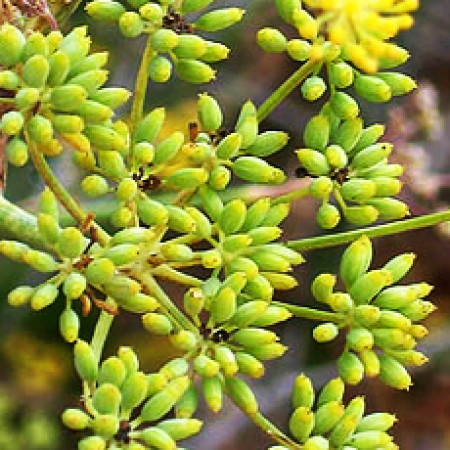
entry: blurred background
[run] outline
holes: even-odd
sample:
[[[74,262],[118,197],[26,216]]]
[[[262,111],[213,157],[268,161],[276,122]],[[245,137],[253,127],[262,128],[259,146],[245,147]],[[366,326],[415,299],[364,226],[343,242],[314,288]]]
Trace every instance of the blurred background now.
[[[51,450],[76,448],[76,436],[61,427],[59,416],[66,406],[78,404],[79,386],[72,365],[71,346],[62,342],[56,325],[64,303],[59,302],[39,313],[9,308],[5,296],[15,285],[39,283],[39,277],[22,266],[0,258],[0,361],[0,450]],[[395,143],[394,159],[406,166],[405,185],[401,196],[409,204],[413,216],[436,211],[450,204],[450,14],[450,0],[426,0],[416,15],[416,27],[400,36],[399,43],[410,50],[412,57],[402,69],[419,80],[419,88],[411,95],[380,106],[361,104],[366,124],[382,121],[387,123],[387,138]],[[397,392],[387,388],[379,380],[369,380],[347,392],[348,396],[364,393],[370,411],[394,411],[400,422],[392,429],[401,450],[450,450],[450,224],[439,227],[375,240],[375,267],[381,265],[398,253],[412,251],[418,255],[415,265],[405,282],[425,280],[436,286],[430,297],[439,308],[425,323],[431,331],[420,349],[430,357],[430,363],[414,372],[414,387],[408,392]],[[285,55],[264,54],[255,44],[256,31],[263,26],[281,27],[288,37],[295,37],[293,30],[279,22],[272,0],[248,2],[240,0],[219,1],[214,6],[244,6],[248,11],[241,24],[213,38],[229,45],[233,50],[229,61],[217,65],[218,79],[209,86],[192,86],[174,79],[163,85],[150,84],[147,108],[166,105],[169,111],[167,130],[187,130],[187,123],[195,118],[195,101],[197,94],[207,90],[217,98],[223,107],[228,125],[234,124],[240,104],[250,98],[258,105],[298,66]],[[334,361],[341,352],[342,342],[317,345],[311,338],[312,323],[296,320],[278,328],[282,341],[291,348],[284,357],[269,364],[266,376],[253,384],[263,412],[285,430],[290,407],[289,394],[295,376],[302,371],[314,379],[317,389],[336,374]],[[203,434],[185,443],[188,448],[202,450],[246,449],[257,450],[265,448],[271,443],[238,411],[229,403],[216,417],[202,409],[200,415],[206,420]],[[141,40],[123,39],[115,26],[94,23],[80,8],[67,27],[88,22],[95,50],[110,50],[111,84],[132,87],[143,45]],[[139,318],[129,314],[121,314],[114,324],[105,351],[106,357],[116,352],[119,345],[131,345],[136,348],[144,371],[152,372],[174,354],[165,340],[152,338],[139,325]],[[301,145],[301,136],[305,122],[320,106],[304,103],[297,89],[262,125],[264,129],[278,129],[288,131],[292,138],[286,150],[273,158],[271,162],[285,169],[291,179],[291,187],[301,182],[292,178],[296,163],[292,150]],[[306,305],[312,302],[309,287],[311,281],[319,272],[336,272],[342,248],[305,253],[307,263],[297,270],[300,286],[282,297],[290,302]],[[20,169],[9,168],[6,197],[31,211],[36,210],[36,196],[43,188],[32,166]],[[321,234],[314,221],[316,205],[314,201],[304,201],[295,205],[286,225],[284,238],[291,239]],[[70,160],[70,151],[54,161],[54,168],[69,189],[77,195],[81,175]],[[96,317],[95,311],[83,322],[82,337],[90,338]],[[249,188],[248,195],[263,195],[264,191]],[[101,211],[102,205],[92,203],[86,207]],[[169,291],[176,298],[182,294],[175,289]],[[344,224],[337,231],[349,229]]]

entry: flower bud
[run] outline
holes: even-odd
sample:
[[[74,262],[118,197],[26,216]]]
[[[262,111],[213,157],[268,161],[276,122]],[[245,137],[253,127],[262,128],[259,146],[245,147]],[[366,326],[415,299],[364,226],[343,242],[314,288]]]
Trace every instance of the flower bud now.
[[[145,374],[141,372],[135,372],[127,377],[121,388],[122,398],[122,403],[121,401],[122,408],[126,411],[130,411],[134,408],[138,406],[146,397],[147,391],[147,378]]]
[[[155,3],[145,3],[139,8],[139,12],[142,18],[156,25],[162,24],[162,19],[164,14],[160,5]]]
[[[94,0],[86,5],[85,9],[88,14],[96,20],[116,22],[126,10],[122,4],[118,2],[110,0]]]
[[[28,154],[28,148],[25,142],[21,138],[15,137],[17,138],[9,139],[7,144],[5,150],[8,160],[8,162],[17,167],[22,167],[27,163],[29,155]]]
[[[390,271],[393,279],[393,283],[395,283],[402,279],[409,271],[413,264],[415,258],[415,254],[411,253],[406,253],[397,256],[390,260],[383,268]]]
[[[374,430],[379,431],[386,431],[394,425],[397,420],[395,416],[391,414],[387,413],[373,413],[363,417],[358,425],[357,430],[358,432],[362,432]]]
[[[155,200],[152,200],[146,196],[140,198],[138,204],[138,214],[140,218],[145,224],[149,226],[156,225],[161,225],[167,223],[169,218],[169,214],[166,208],[162,204]]]
[[[372,327],[376,323],[377,323],[381,315],[381,311],[377,306],[371,305],[359,305],[354,308],[354,317],[357,322],[361,325],[365,327]]]
[[[170,435],[163,430],[158,427],[151,427],[144,429],[141,433],[141,438],[146,444],[152,448],[157,448],[161,449],[174,450],[177,448],[175,441],[170,437]]]
[[[330,178],[323,176],[317,178],[313,180],[310,186],[310,194],[314,197],[318,199],[328,199],[333,189],[333,183]]]
[[[359,170],[371,167],[379,163],[389,156],[393,149],[392,144],[386,143],[381,143],[377,144],[374,144],[368,147],[357,153],[353,160],[351,164],[352,168]]]
[[[330,83],[334,84],[338,89],[344,89],[350,86],[353,82],[353,71],[352,67],[348,64],[344,62],[334,63],[330,64],[329,75],[330,73]]]
[[[310,119],[305,128],[303,135],[303,141],[306,147],[322,151],[326,148],[328,142],[330,130],[330,125],[326,117],[320,114],[315,116]]]
[[[349,293],[355,302],[359,304],[366,304],[372,299],[385,287],[392,283],[392,278],[390,272],[383,269],[373,270],[363,275],[356,280],[349,290]]]
[[[197,84],[207,83],[215,78],[215,71],[207,64],[203,62],[192,59],[179,59],[176,65],[176,70],[179,77],[183,80],[190,83]]]
[[[341,259],[340,268],[340,276],[346,285],[348,287],[352,286],[354,282],[366,272],[370,265],[372,258],[372,245],[369,239],[364,235],[348,246]]]
[[[145,329],[151,333],[159,335],[167,335],[171,333],[173,326],[169,319],[164,315],[156,313],[151,312],[146,314],[142,316],[142,321]]]
[[[47,82],[50,86],[58,86],[63,84],[69,72],[70,66],[70,62],[69,58],[65,52],[58,50],[50,56],[48,60],[49,66],[49,72]]]
[[[322,343],[329,342],[333,340],[337,337],[339,333],[339,329],[335,324],[331,323],[326,323],[316,326],[313,330],[313,337],[317,342]]]
[[[311,76],[304,81],[301,87],[301,91],[303,98],[309,101],[314,101],[318,99],[323,95],[326,90],[326,85],[322,78],[318,76]]]
[[[117,416],[108,414],[99,414],[93,418],[91,423],[91,427],[96,434],[102,437],[107,438],[111,438],[118,432],[119,428],[119,420]]]
[[[367,377],[375,377],[379,375],[380,371],[380,364],[379,359],[377,353],[373,350],[365,350],[359,353],[359,357],[364,367],[364,372]]]
[[[190,351],[197,347],[198,342],[198,337],[193,332],[182,330],[177,333],[169,336],[169,340],[174,347],[181,350],[186,351]]]
[[[284,175],[282,175],[280,180],[277,179],[279,175],[277,170],[262,159],[250,156],[244,156],[236,159],[232,166],[232,169],[235,175],[242,179],[256,183],[278,183],[284,181]]]
[[[409,388],[412,384],[411,377],[401,363],[399,363],[396,359],[384,354],[379,355],[380,363],[380,378],[389,386],[398,389],[404,389],[409,390]]]
[[[59,329],[62,336],[67,342],[72,343],[77,340],[80,326],[80,322],[78,316],[75,311],[68,306],[59,317]]]
[[[163,56],[154,56],[150,62],[148,69],[148,73],[150,78],[154,81],[159,83],[163,83],[167,82],[170,78],[172,71],[172,65],[169,59]]]
[[[326,148],[325,154],[328,164],[332,167],[336,169],[341,169],[347,166],[348,160],[347,155],[342,147],[338,145],[331,145]]]
[[[23,262],[23,258],[26,252],[31,249],[25,244],[18,242],[14,241],[0,240],[0,252],[5,256],[15,261]]]
[[[96,358],[90,345],[86,342],[82,340],[78,340],[74,347],[74,357],[75,367],[81,379],[88,382],[92,383],[97,379],[98,371],[98,363]]]
[[[221,30],[229,27],[240,21],[245,12],[243,9],[235,8],[225,8],[221,9],[217,9],[207,13],[199,17],[193,24],[194,27],[199,30],[209,32]]]
[[[39,88],[44,86],[48,78],[50,69],[49,64],[47,60],[44,56],[40,55],[36,55],[28,59],[24,65],[22,69],[22,78],[25,83],[30,87]]]
[[[26,61],[34,56],[38,55],[43,56],[48,56],[49,51],[46,39],[42,33],[35,31],[27,36],[27,40],[23,49],[22,58],[23,61]]]
[[[307,440],[303,446],[304,450],[328,450],[329,448],[329,443],[327,439],[321,436],[314,436],[307,439]],[[277,450],[277,448],[273,446],[273,450]]]
[[[402,188],[402,184],[399,180],[387,177],[380,177],[376,178],[371,178],[376,187],[376,197],[389,197],[398,195]]]
[[[418,351],[412,350],[390,350],[389,352],[390,356],[394,357],[397,361],[404,365],[409,365],[420,366],[428,362],[428,358],[422,353]]]
[[[22,55],[23,49],[25,45],[25,38],[21,31],[14,26],[4,22],[0,29],[0,64],[8,67],[18,63]]]
[[[271,343],[276,341],[277,337],[275,333],[264,329],[252,328],[241,328],[233,334],[231,340],[245,347],[256,347],[262,345]]]
[[[84,178],[81,184],[81,187],[84,193],[90,197],[95,198],[106,194],[109,190],[109,186],[107,180],[101,176],[94,174],[95,175],[90,175]]]
[[[282,356],[286,351],[287,347],[277,342],[267,344],[257,347],[247,348],[247,352],[251,354],[261,361],[271,360]]]
[[[217,250],[214,249],[202,252],[201,257],[201,263],[205,268],[210,269],[214,269],[221,266],[222,264],[222,258],[221,253]]]
[[[105,383],[114,385],[119,388],[121,387],[126,377],[126,369],[124,363],[117,356],[112,356],[103,361],[100,367],[98,375],[98,383],[101,385]]]
[[[97,387],[95,391],[92,399],[93,405],[97,412],[101,414],[117,414],[119,410],[121,404],[122,396],[121,392],[114,384],[108,383],[104,383]]]
[[[210,410],[216,413],[221,410],[222,406],[223,398],[223,387],[222,382],[219,376],[215,376],[208,378],[204,378],[202,382],[203,394],[206,403]]]
[[[242,352],[235,352],[236,359],[240,372],[253,378],[259,378],[263,376],[265,371],[264,365],[256,358],[250,354]]]
[[[293,13],[293,17],[294,25],[296,26],[301,37],[305,39],[311,40],[317,37],[318,29],[318,24],[314,18],[305,10],[300,8],[296,8]]]
[[[106,448],[106,443],[103,438],[102,438],[98,436],[89,436],[79,441],[78,445],[78,449],[81,450],[105,450]]]
[[[107,258],[97,258],[89,264],[85,271],[86,277],[91,284],[103,284],[109,282],[113,276],[115,272],[115,267],[112,261]]]
[[[337,129],[333,136],[333,141],[348,153],[352,153],[352,149],[354,148],[358,141],[361,135],[363,127],[363,122],[361,118],[354,118],[356,119],[348,120],[344,121]]]
[[[220,144],[216,148],[216,153],[219,158],[225,159],[229,159],[235,155],[239,150],[241,146],[242,142],[242,138],[240,134],[236,133],[231,133],[221,140]]]
[[[298,0],[276,0],[276,6],[278,13],[283,19],[286,22],[295,25],[294,14],[296,10],[301,8],[301,2]]]
[[[420,299],[415,301],[400,309],[400,312],[411,320],[414,321],[419,321],[424,319],[436,309],[436,306],[431,303],[432,302],[421,300]]]
[[[326,303],[330,306],[333,311],[337,312],[341,312],[348,313],[352,309],[354,305],[350,295],[343,293],[337,292],[335,293],[331,293],[327,298]]]
[[[88,427],[91,419],[88,414],[83,411],[79,409],[71,408],[67,408],[63,413],[61,418],[64,425],[73,430],[82,430]]]
[[[39,90],[35,88],[31,88],[25,87],[27,88],[22,88],[17,91],[14,101],[16,106],[20,109],[29,108],[35,106],[39,99],[40,95]]]
[[[258,31],[257,36],[257,40],[258,44],[264,51],[274,53],[280,53],[285,51],[287,45],[287,41],[284,35],[278,30],[274,28],[263,28]]]
[[[329,381],[322,389],[319,395],[317,400],[317,404],[318,408],[330,402],[341,403],[344,395],[345,388],[345,384],[341,378],[337,377]],[[321,421],[316,421],[319,423]]]
[[[50,99],[52,108],[59,111],[66,112],[70,113],[76,111],[84,102],[87,98],[88,94],[86,90],[80,85],[74,84],[68,84],[63,86],[59,86],[51,90],[51,99]]]
[[[312,431],[314,427],[314,414],[308,407],[300,406],[295,409],[291,416],[289,420],[289,429],[291,433],[295,438],[299,442],[304,442],[308,438]]]
[[[359,109],[358,105],[354,99],[347,94],[340,91],[333,94],[330,100],[330,104],[334,113],[339,117],[344,120],[351,120],[356,118],[359,113]]]
[[[308,409],[312,408],[314,401],[315,395],[313,386],[311,380],[307,376],[302,373],[297,376],[294,382],[292,393],[292,405],[295,410],[300,407],[304,407]]]
[[[409,214],[409,209],[407,204],[400,201],[396,199],[387,197],[388,198],[375,198],[368,201],[369,204],[377,209],[379,213],[381,218],[385,220],[395,220],[403,218]]]
[[[99,123],[105,122],[111,118],[114,112],[108,107],[100,103],[88,100],[82,104],[77,112],[86,122]]]
[[[184,393],[179,400],[175,405],[175,417],[179,419],[184,419],[191,418],[196,411],[198,407],[199,402],[197,389],[194,383],[191,383],[188,389]]]
[[[39,311],[53,303],[56,299],[58,295],[58,289],[52,284],[48,283],[42,285],[35,290],[32,296],[30,301],[31,307],[34,311]]]
[[[317,151],[309,149],[304,148],[304,149],[297,150],[297,156],[301,166],[305,168],[310,175],[314,175],[318,176],[323,175],[327,175],[330,171],[330,167],[325,156],[321,153]]]
[[[338,371],[340,376],[347,384],[354,385],[358,384],[362,379],[364,375],[364,367],[358,357],[353,353],[346,351],[338,358],[337,365],[338,363]]]
[[[356,93],[365,99],[370,102],[380,103],[389,101],[392,95],[391,90],[388,84],[381,79],[375,76],[365,75],[360,75],[356,77],[353,85]]]
[[[304,40],[296,39],[292,39],[286,44],[286,49],[290,57],[296,61],[305,61],[309,58],[311,51],[312,46],[308,41]]]
[[[334,287],[337,281],[334,275],[324,273],[317,276],[313,282],[311,287],[312,293],[316,300],[323,303],[326,303],[328,298],[332,293]]]
[[[374,344],[374,340],[373,336],[370,331],[364,328],[353,328],[347,333],[346,340],[348,345],[350,349],[355,351],[359,353],[365,350],[368,350],[372,348]]]
[[[19,77],[15,72],[7,70],[4,70],[0,72],[0,88],[2,88],[8,90],[16,90],[19,86],[20,82],[20,78]]]
[[[378,210],[374,207],[370,205],[363,205],[361,206],[354,206],[345,208],[344,215],[347,221],[353,224],[362,226],[370,224],[377,220],[379,215]]]
[[[238,378],[225,378],[225,384],[227,393],[230,398],[245,414],[252,415],[256,414],[258,411],[258,404],[256,399],[252,391],[248,385],[242,380]]]
[[[337,226],[340,221],[340,213],[338,209],[333,205],[327,203],[323,203],[319,208],[316,216],[316,220],[319,226],[324,229],[331,229]]]
[[[206,41],[200,37],[195,35],[186,34],[182,34],[178,36],[178,42],[176,46],[173,50],[174,54],[179,58],[193,59],[193,60],[201,58],[206,52]]]
[[[82,234],[77,228],[73,227],[67,227],[62,230],[59,236],[57,247],[58,253],[63,257],[72,259],[76,258],[81,255],[85,246],[85,239]]]
[[[202,130],[209,132],[214,131],[220,128],[222,124],[223,118],[221,110],[219,105],[215,99],[207,94],[201,94],[197,103],[197,111]]]
[[[207,171],[203,168],[189,168],[183,168],[176,171],[166,178],[166,182],[167,184],[179,189],[193,189],[207,182],[209,175]]]
[[[169,419],[162,422],[157,425],[157,427],[163,430],[176,441],[188,438],[193,435],[199,432],[201,428],[203,423],[199,419],[183,418],[178,418],[174,419]]]
[[[323,435],[328,432],[332,430],[343,416],[344,414],[344,406],[338,401],[334,400],[330,400],[318,408],[315,414],[315,425],[312,433],[319,435]]]
[[[13,136],[19,134],[23,126],[24,122],[23,116],[20,112],[12,110],[14,111],[9,111],[2,115],[0,123],[0,129],[3,134],[7,136]]]
[[[267,327],[289,319],[292,315],[288,310],[282,307],[274,306],[269,306],[265,313],[257,319],[252,323],[253,326],[262,327]]]
[[[230,322],[237,327],[240,328],[247,326],[251,324],[264,314],[269,306],[266,301],[250,301],[239,306],[236,311]]]
[[[235,314],[236,310],[236,294],[234,290],[230,287],[223,287],[219,292],[213,299],[211,303],[210,310],[212,320],[216,323],[221,323],[225,322],[231,318]]]
[[[119,27],[122,33],[125,37],[134,38],[138,37],[142,33],[144,29],[144,23],[138,13],[130,11],[127,11],[120,16],[119,21]]]

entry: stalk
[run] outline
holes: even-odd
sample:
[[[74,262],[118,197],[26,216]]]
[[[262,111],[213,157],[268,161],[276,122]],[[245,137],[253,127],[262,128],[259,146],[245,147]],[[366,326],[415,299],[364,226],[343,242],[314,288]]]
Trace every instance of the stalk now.
[[[332,322],[337,324],[341,323],[344,318],[341,314],[332,312],[317,310],[313,308],[306,307],[294,305],[278,301],[273,301],[272,305],[283,307],[293,314],[296,317],[311,320],[327,322]]]

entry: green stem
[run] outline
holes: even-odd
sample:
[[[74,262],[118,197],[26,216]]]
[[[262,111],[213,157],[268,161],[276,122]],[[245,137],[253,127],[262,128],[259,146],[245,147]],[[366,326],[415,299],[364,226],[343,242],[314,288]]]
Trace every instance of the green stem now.
[[[294,190],[288,193],[272,199],[271,203],[272,205],[276,205],[282,203],[290,203],[308,196],[310,192],[310,188],[309,185]]]
[[[179,309],[166,294],[153,277],[153,276],[143,271],[138,271],[140,272],[133,273],[134,277],[139,280],[158,301],[165,310],[186,330],[192,331],[196,333],[197,329],[183,313]]]
[[[166,279],[179,284],[190,286],[198,287],[202,286],[203,282],[199,279],[195,277],[178,271],[164,264],[156,267],[152,272],[154,276]]]
[[[148,80],[148,67],[154,53],[151,46],[151,41],[152,33],[148,37],[135,82],[134,97],[130,117],[131,126],[130,127],[131,135],[133,135],[137,125],[142,118],[147,90]]]
[[[336,234],[296,240],[287,242],[287,246],[296,250],[301,251],[324,248],[334,246],[345,244],[353,241],[364,234],[370,238],[385,236],[428,227],[450,220],[450,210],[445,211],[426,215],[410,219],[407,219],[395,222]]]
[[[108,335],[114,316],[105,311],[101,311],[100,315],[97,322],[91,342],[91,347],[95,356],[98,362],[100,360],[104,344]],[[107,300],[109,304],[111,300]]]
[[[79,205],[66,189],[62,185],[55,175],[42,154],[38,151],[33,143],[28,138],[27,140],[28,148],[31,158],[36,169],[41,177],[59,201],[79,224],[82,224],[86,220],[87,214]],[[108,244],[110,237],[99,225],[94,222],[92,223],[97,229],[97,240],[101,245],[105,246]]]
[[[295,72],[278,88],[261,104],[257,111],[257,118],[259,122],[265,119],[288,95],[305,79],[310,75],[321,62],[312,61],[308,61]]]
[[[278,301],[273,301],[271,305],[282,307],[286,309],[290,312],[296,317],[312,320],[328,322],[332,322],[337,324],[341,323],[344,318],[344,316],[338,313],[331,312],[319,310],[312,308],[294,305]]]
[[[303,447],[293,441],[280,430],[270,421],[264,416],[259,412],[255,414],[248,416],[256,426],[257,426],[262,430],[273,440],[284,446],[286,446],[290,449],[300,449]]]

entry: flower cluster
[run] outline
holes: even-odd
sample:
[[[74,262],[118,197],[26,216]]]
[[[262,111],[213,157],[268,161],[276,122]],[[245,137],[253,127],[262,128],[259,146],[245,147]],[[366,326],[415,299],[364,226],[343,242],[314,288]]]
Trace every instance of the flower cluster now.
[[[110,0],[95,0],[87,4],[86,9],[89,15],[99,20],[117,22],[123,35],[130,38],[134,38],[146,32],[149,36],[152,52],[151,59],[148,69],[149,76],[153,81],[161,83],[168,81],[171,76],[173,65],[180,79],[192,83],[205,83],[211,81],[215,76],[215,71],[208,65],[228,58],[229,49],[225,45],[194,35],[194,31],[212,32],[221,30],[229,27],[240,21],[245,11],[238,8],[227,8],[210,11],[196,18],[191,24],[185,14],[196,13],[208,6],[211,1],[183,1],[181,8],[164,1],[158,3],[145,0],[131,0],[127,2],[132,11],[127,11],[122,3]]]
[[[337,450],[351,448],[373,450],[382,448],[388,450],[393,450],[398,448],[393,439],[387,432],[396,421],[395,416],[388,413],[376,412],[364,416],[365,402],[363,397],[355,397],[345,407],[343,403],[344,389],[344,383],[341,378],[332,379],[324,386],[316,400],[314,388],[310,379],[303,374],[299,374],[295,380],[292,392],[292,405],[294,409],[289,421],[290,433],[304,450],[327,450],[332,448]],[[279,445],[273,446],[268,450],[286,450],[291,447]]]
[[[408,285],[391,286],[403,278],[412,266],[414,259],[414,254],[402,254],[389,261],[383,268],[368,271],[372,257],[372,247],[368,238],[364,236],[350,245],[343,254],[340,267],[340,274],[348,292],[333,292],[337,277],[330,274],[321,274],[313,281],[312,290],[315,299],[327,304],[336,312],[340,314],[342,319],[339,324],[325,323],[317,326],[313,332],[314,338],[321,343],[333,340],[339,333],[339,328],[346,328],[346,343],[344,352],[338,360],[339,375],[349,384],[358,384],[365,375],[371,377],[380,376],[383,381],[390,386],[399,389],[408,389],[413,383],[404,365],[423,365],[428,359],[420,352],[416,350],[417,340],[425,337],[428,333],[426,327],[418,323],[429,315],[435,308],[432,303],[424,299],[431,291],[433,287],[424,282]]]
[[[102,88],[108,78],[108,71],[103,68],[108,58],[108,53],[94,53],[89,56],[90,38],[86,36],[86,27],[76,28],[64,38],[60,32],[54,31],[45,36],[39,32],[33,32],[26,37],[19,29],[6,23],[0,29],[0,88],[12,99],[9,111],[2,115],[0,125],[1,133],[9,137],[6,151],[9,161],[16,166],[23,166],[28,160],[28,145],[32,145],[45,156],[57,156],[63,149],[61,140],[66,141],[81,152],[87,152],[93,146],[101,150],[105,148],[123,151],[126,147],[126,142],[115,130],[112,120],[113,110],[127,101],[130,92],[122,88]]]

